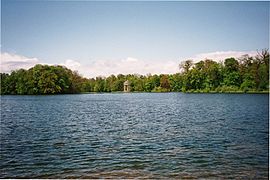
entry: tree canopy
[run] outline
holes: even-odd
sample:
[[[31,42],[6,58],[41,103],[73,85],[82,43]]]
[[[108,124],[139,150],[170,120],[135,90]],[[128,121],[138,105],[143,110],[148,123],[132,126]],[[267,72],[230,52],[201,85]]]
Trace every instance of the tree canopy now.
[[[257,56],[253,57],[245,55],[238,59],[233,58],[227,58],[222,62],[218,62],[208,59],[202,60],[196,63],[191,60],[187,60],[180,63],[179,67],[180,72],[175,74],[147,75],[130,74],[126,75],[120,74],[116,76],[112,75],[108,77],[84,78],[77,73],[63,66],[37,65],[27,70],[21,69],[13,71],[11,74],[1,73],[1,94],[54,94],[80,93],[85,92],[112,92],[123,91],[123,85],[124,81],[129,80],[131,84],[131,91],[144,92],[208,92],[212,91],[216,92],[239,91],[243,92],[269,90],[269,50],[262,50]]]

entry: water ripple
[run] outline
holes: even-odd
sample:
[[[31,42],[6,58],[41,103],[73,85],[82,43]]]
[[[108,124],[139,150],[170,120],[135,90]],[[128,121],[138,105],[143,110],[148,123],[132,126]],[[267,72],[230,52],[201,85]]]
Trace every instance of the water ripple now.
[[[135,93],[133,94],[98,94],[76,95],[42,96],[1,96],[1,143],[0,178],[106,178],[187,179],[268,179],[268,160],[269,108],[268,95],[218,94],[146,93]]]

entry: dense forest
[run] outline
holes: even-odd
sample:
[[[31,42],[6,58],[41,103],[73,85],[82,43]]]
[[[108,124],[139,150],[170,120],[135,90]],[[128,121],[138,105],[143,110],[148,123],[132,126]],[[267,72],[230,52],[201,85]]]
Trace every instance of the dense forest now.
[[[179,73],[174,74],[148,75],[147,76],[134,74],[124,75],[120,74],[116,76],[112,75],[108,77],[98,77],[89,79],[85,78],[65,67],[61,66],[36,65],[28,70],[20,69],[12,72],[11,74],[1,73],[1,94],[63,94],[72,93],[95,92],[112,92],[123,91],[123,85],[124,81],[129,80],[131,84],[131,91],[136,92],[248,92],[269,91],[269,50],[262,50],[257,56],[253,57],[246,55],[238,59],[232,58],[228,58],[221,62],[217,62],[209,59],[203,60],[195,63],[191,60],[183,61],[179,66]]]

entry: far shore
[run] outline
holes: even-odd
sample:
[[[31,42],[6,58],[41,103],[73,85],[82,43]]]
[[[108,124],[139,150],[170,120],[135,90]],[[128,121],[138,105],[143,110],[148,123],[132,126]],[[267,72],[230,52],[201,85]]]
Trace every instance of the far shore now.
[[[240,91],[227,91],[223,92],[217,91],[208,91],[210,92],[203,91],[193,90],[195,91],[177,92],[173,91],[155,92],[136,91],[126,92],[122,91],[106,92],[87,92],[73,93],[69,93],[63,94],[65,93],[53,94],[0,94],[0,96],[4,96],[8,95],[8,96],[12,95],[19,96],[31,95],[36,96],[43,95],[41,96],[54,95],[70,95],[87,94],[128,94],[145,93],[175,93],[192,94],[269,94],[269,91],[246,91],[248,92]]]
[[[176,93],[193,94],[269,94],[269,91],[250,91],[246,92],[242,91],[228,91],[224,92],[212,91],[207,92],[199,91],[194,91],[178,92],[171,91],[163,92],[153,92],[137,91],[126,92],[120,91],[117,91],[113,92],[88,92],[78,93],[81,94],[123,94],[140,93]]]

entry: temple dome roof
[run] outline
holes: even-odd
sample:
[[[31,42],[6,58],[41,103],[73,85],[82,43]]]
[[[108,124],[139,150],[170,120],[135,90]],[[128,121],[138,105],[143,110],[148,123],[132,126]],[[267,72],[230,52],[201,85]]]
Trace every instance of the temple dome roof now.
[[[124,83],[124,85],[130,86],[128,85],[130,85],[130,81],[128,80],[127,79]]]

